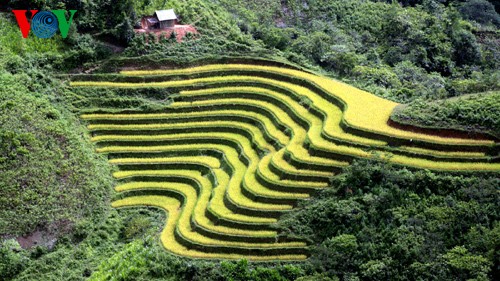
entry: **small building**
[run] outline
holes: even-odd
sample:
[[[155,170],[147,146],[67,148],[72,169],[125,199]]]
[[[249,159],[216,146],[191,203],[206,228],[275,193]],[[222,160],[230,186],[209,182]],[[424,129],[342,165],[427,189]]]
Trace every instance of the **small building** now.
[[[155,12],[155,15],[159,22],[159,28],[162,29],[174,27],[176,23],[177,19],[177,17],[173,9],[168,9],[170,10],[160,10]]]
[[[148,17],[143,17],[141,20],[141,28],[146,29],[159,29],[159,23],[158,19],[154,16],[146,16]]]
[[[177,19],[177,17],[173,9],[168,9],[170,10],[161,10],[155,11],[155,12],[154,16],[146,16],[141,19],[141,27],[144,29],[163,29],[176,27],[175,26]]]

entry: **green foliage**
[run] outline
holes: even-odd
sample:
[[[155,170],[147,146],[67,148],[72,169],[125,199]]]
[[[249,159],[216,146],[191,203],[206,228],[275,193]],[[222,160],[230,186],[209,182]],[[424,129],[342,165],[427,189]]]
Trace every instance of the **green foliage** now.
[[[250,264],[245,260],[216,262],[194,261],[177,257],[166,252],[160,247],[153,237],[147,236],[145,239],[137,240],[124,245],[122,249],[109,258],[103,261],[97,270],[92,275],[90,280],[201,280],[265,281],[270,280],[279,281],[294,280],[304,274],[303,270],[297,266],[289,264],[285,264],[281,266],[262,266]]]
[[[453,56],[455,61],[459,66],[466,65],[473,65],[478,64],[481,58],[480,47],[475,38],[469,31],[463,30],[459,30],[454,34],[452,44],[453,44],[454,52]]]
[[[277,268],[269,267],[268,268],[259,266],[254,268],[250,267],[246,260],[241,260],[237,262],[222,262],[221,265],[220,270],[222,273],[222,280],[239,281],[266,281],[268,280],[273,281],[277,281],[294,280],[298,277],[303,275],[303,271],[299,268],[292,265],[286,265],[281,268]]]
[[[138,15],[149,15],[153,14],[155,9],[159,9],[174,8],[176,13],[180,18],[181,24],[193,24],[200,34],[195,36],[187,36],[181,43],[177,43],[171,40],[156,40],[152,36],[139,35],[134,38],[124,53],[128,56],[153,55],[159,58],[169,57],[188,58],[198,58],[210,55],[254,55],[258,57],[267,57],[272,56],[276,52],[262,48],[262,44],[257,41],[252,40],[250,36],[242,32],[239,28],[235,20],[228,11],[221,6],[208,1],[198,0],[193,1],[177,0],[175,1],[169,1],[166,5],[164,1],[153,1],[146,5],[147,1],[136,1],[136,7],[140,7],[138,11]],[[272,47],[278,47],[286,44],[286,34],[284,37],[273,29],[265,32],[261,39],[276,45]]]
[[[254,39],[261,39],[268,47],[272,48],[276,48],[282,50],[286,49],[291,42],[291,38],[294,34],[293,35],[294,29],[281,29],[274,27],[268,27],[254,32]]]
[[[210,1],[198,0],[175,0],[171,1],[155,0],[133,0],[138,18],[148,15],[152,15],[155,10],[168,9],[173,8],[180,19],[181,24],[194,24],[201,33],[210,36],[218,36],[225,37],[229,41],[237,43],[245,43],[249,44],[249,38],[244,36],[239,30],[235,21],[224,7]]]
[[[496,25],[497,27],[500,26],[500,16],[495,10],[494,5],[485,0],[468,0],[460,6],[460,11],[462,15],[466,18],[470,20],[476,21],[482,24],[486,24],[490,23]]]
[[[499,262],[500,226],[498,222],[498,175],[444,174],[393,168],[370,162],[358,162],[332,181],[331,187],[279,222],[284,234],[307,237],[313,244],[313,256],[307,262],[294,264],[253,264],[245,261],[211,262],[187,260],[166,253],[156,239],[163,213],[152,211],[109,210],[109,170],[104,160],[94,155],[81,125],[71,111],[83,108],[122,106],[126,108],[162,110],[158,102],[165,92],[146,93],[124,90],[125,96],[105,90],[69,91],[51,76],[52,72],[86,66],[111,55],[109,48],[95,42],[96,37],[130,43],[125,56],[151,54],[150,59],[169,57],[180,61],[209,56],[245,54],[270,58],[281,56],[300,65],[320,66],[343,79],[355,79],[356,85],[396,101],[413,103],[393,116],[397,121],[426,126],[487,131],[500,136],[498,92],[468,96],[436,102],[419,101],[499,89],[498,69],[500,64],[498,34],[490,24],[499,26],[498,15],[486,1],[468,0],[458,8],[462,16],[485,26],[464,22],[454,7],[442,5],[455,1],[400,1],[403,6],[381,1],[339,0],[283,1],[257,0],[247,1],[223,0],[47,1],[9,1],[10,8],[18,7],[76,9],[75,26],[66,41],[57,36],[51,39],[22,38],[12,15],[0,15],[0,180],[0,234],[20,235],[52,222],[70,219],[74,230],[59,239],[54,249],[22,250],[14,239],[4,240],[0,245],[0,279],[33,280],[84,280],[88,278],[118,280],[359,280],[415,280],[498,279],[495,267]],[[141,16],[162,8],[175,8],[183,23],[195,25],[201,33],[180,43],[149,40],[132,34],[132,27]]]
[[[258,57],[273,57],[275,52],[258,47],[254,47],[233,41],[229,41],[224,37],[218,35],[212,36],[202,35],[191,38],[186,38],[180,43],[170,40],[156,40],[143,35],[134,38],[125,52],[126,55],[131,57],[145,55],[149,55],[150,58],[159,60],[166,57],[179,58],[179,60],[193,60],[210,56],[238,56],[242,54]]]
[[[304,276],[297,279],[295,280],[298,281],[338,281],[339,279],[335,277],[336,278],[332,278],[328,277],[324,274],[317,274],[316,272],[316,274],[308,276]],[[346,280],[348,280],[347,278]]]
[[[335,50],[328,52],[324,54],[320,61],[326,67],[333,70],[342,75],[352,75],[353,71],[357,64],[358,65],[360,61],[360,57],[353,52],[347,51],[343,48],[340,48],[340,50]]]
[[[417,101],[396,111],[392,114],[391,118],[402,123],[426,127],[441,128],[454,128],[466,131],[480,132],[485,131],[500,137],[500,92],[489,92],[487,93],[475,94],[437,101],[429,102]]]
[[[483,92],[495,90],[500,90],[500,71],[496,71],[492,73],[485,73],[474,71],[466,78],[452,80],[448,84],[450,88],[450,92],[454,93],[454,95],[458,95],[478,93]]]
[[[310,259],[312,267],[319,273],[323,272],[330,277],[350,278],[354,276],[368,280],[398,280],[402,278],[421,278],[425,280],[452,280],[456,277],[465,279],[470,278],[491,278],[495,256],[493,244],[499,241],[496,235],[498,226],[492,222],[498,221],[497,207],[499,179],[497,174],[483,176],[438,174],[427,171],[413,171],[362,161],[350,166],[341,177],[334,178],[332,190],[326,190],[316,199],[303,205],[302,209],[288,215],[279,224],[282,230],[292,234],[305,236],[320,243]]]
[[[49,39],[41,39],[33,35],[32,32],[25,40],[22,36],[18,26],[12,22],[13,17],[2,13],[0,16],[0,52],[4,53],[3,59],[7,59],[7,56],[16,55],[24,55],[32,53],[56,55],[64,47],[60,36],[55,36]]]
[[[5,279],[14,277],[16,275],[25,267],[25,263],[28,261],[28,257],[26,255],[22,250],[18,242],[13,239],[3,241],[0,245],[0,276]]]
[[[445,88],[446,86],[445,80],[439,74],[434,72],[429,74],[423,69],[407,61],[403,62],[399,63],[394,67],[394,71],[402,84],[403,88],[396,92],[397,100],[404,102],[408,102],[417,98],[430,99],[446,98],[448,94]]]
[[[318,246],[317,254],[315,254],[312,262],[315,263],[321,264],[322,269],[326,271],[331,276],[339,276],[354,272],[359,264],[359,259],[358,254],[359,250],[358,246],[357,239],[354,235],[346,234],[342,234],[325,240]]]
[[[133,217],[127,224],[125,230],[124,228],[123,234],[126,239],[130,239],[135,237],[139,234],[144,233],[151,225],[151,223],[147,217],[141,216],[136,216],[138,217]]]
[[[60,241],[52,251],[41,256],[33,256],[32,251],[22,249],[21,254],[29,256],[31,253],[31,258],[25,261],[24,265],[25,269],[12,279],[14,280],[59,280],[63,279],[80,280],[86,280],[98,266],[100,264],[100,260],[108,258],[113,252],[117,252],[123,246],[123,242],[119,241],[120,231],[123,226],[123,222],[121,218],[119,220],[115,210],[111,210],[98,216],[99,222],[80,221],[76,227],[76,231],[60,238]]]
[[[382,87],[393,88],[397,88],[402,86],[401,82],[400,82],[398,77],[389,67],[385,66],[374,68],[376,67],[360,66],[356,66],[354,69],[354,76],[358,77],[364,81],[366,81],[371,84],[375,84]]]
[[[149,270],[147,266],[149,257],[147,247],[145,247],[144,242],[140,240],[138,240],[126,245],[117,253],[107,260],[107,263],[102,265],[102,266],[107,268],[101,268],[98,273],[92,275],[90,280],[137,280],[137,278]]]
[[[436,18],[420,10],[411,8],[403,9],[398,9],[393,5],[386,15],[384,23],[383,35],[387,43],[386,47],[385,60],[389,65],[394,65],[404,60],[409,60],[420,66],[429,70],[447,74],[451,65],[450,41],[446,33],[445,25],[446,21],[440,21]]]
[[[142,211],[131,210],[109,211],[103,223],[91,226],[88,230],[89,235],[81,243],[58,246],[54,251],[35,260],[23,260],[27,253],[20,250],[15,258],[11,257],[6,260],[15,265],[20,257],[26,268],[17,276],[17,280],[57,280],[61,275],[76,280],[83,280],[91,275],[91,280],[323,280],[381,280],[411,278],[448,280],[474,278],[478,280],[487,280],[491,278],[495,249],[499,240],[499,225],[490,223],[499,220],[495,205],[498,200],[497,188],[500,183],[497,175],[483,176],[436,174],[426,171],[410,171],[362,161],[347,169],[345,175],[333,181],[333,189],[326,190],[297,213],[290,214],[285,221],[295,228],[294,234],[306,234],[318,243],[310,260],[300,264],[252,264],[245,261],[217,262],[196,261],[177,257],[167,253],[156,240],[155,235],[163,220],[161,212],[150,209]],[[315,220],[317,208],[329,213],[328,201],[355,201],[358,209],[346,211],[360,218],[358,222],[328,220],[328,216]],[[145,216],[150,217],[153,224],[142,237],[127,243],[120,238],[129,221]],[[312,229],[307,233],[302,231],[301,226]]]
[[[245,1],[223,0],[223,5],[234,17],[242,33],[249,34],[255,39],[262,40],[266,47],[271,49],[276,48],[284,52],[279,54],[300,65],[316,64],[344,79],[355,77],[357,86],[392,100],[405,103],[421,98],[428,99],[437,99],[451,96],[457,94],[450,84],[462,80],[461,75],[463,69],[471,68],[476,70],[480,67],[490,74],[492,69],[497,69],[497,36],[495,32],[487,32],[479,35],[471,24],[462,20],[460,14],[453,5],[448,5],[450,1],[402,1],[403,6],[385,1],[362,1],[358,0],[340,1],[312,0],[305,4],[300,1],[292,0],[283,2],[280,7],[276,1]],[[407,66],[411,64],[415,67],[411,71],[418,72],[412,81],[404,81],[398,82],[393,79],[395,72],[399,71],[402,65]],[[476,0],[464,3],[461,9],[474,9]],[[489,5],[486,13],[497,15]]]
[[[57,83],[52,83],[50,79],[39,74],[42,79],[35,81],[25,74],[11,75],[0,70],[0,83],[4,85],[0,91],[0,137],[2,141],[0,147],[0,183],[3,195],[0,199],[0,233],[15,235],[28,233],[39,227],[63,220],[76,221],[96,215],[104,210],[106,204],[103,200],[107,195],[107,189],[110,185],[109,171],[100,157],[93,156],[92,149],[86,140],[82,138],[83,131],[73,116],[51,103],[47,91],[55,89]]]
[[[474,280],[488,280],[488,274],[491,269],[492,262],[480,255],[474,255],[469,252],[465,247],[461,246],[457,246],[448,251],[444,256],[444,258],[455,274],[461,278],[466,279],[477,278]]]

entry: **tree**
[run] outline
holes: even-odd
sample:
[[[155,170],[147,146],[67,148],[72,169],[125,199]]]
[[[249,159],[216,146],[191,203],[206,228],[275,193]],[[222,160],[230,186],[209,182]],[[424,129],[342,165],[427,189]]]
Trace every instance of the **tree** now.
[[[332,69],[342,75],[346,75],[351,74],[355,66],[359,64],[359,59],[357,55],[353,52],[348,51],[343,45],[332,46],[333,50],[328,52],[324,54],[320,61],[327,67]]]
[[[357,239],[354,235],[346,234],[342,234],[325,240],[317,249],[317,258],[322,261],[322,264],[325,270],[331,275],[340,277],[350,272],[354,274],[357,270],[359,260],[357,256],[358,252],[358,244]]]
[[[461,29],[453,33],[452,41],[454,52],[453,51],[454,60],[458,66],[469,65],[475,65],[479,63],[481,59],[481,54],[480,47],[475,38],[473,34],[463,29]]]
[[[493,4],[485,0],[469,0],[463,3],[459,9],[464,18],[478,22],[482,24],[486,24],[491,23],[499,27],[500,25],[500,15],[496,12]]]
[[[476,280],[488,280],[488,276],[491,266],[491,262],[487,259],[480,255],[474,255],[469,252],[465,247],[461,246],[456,246],[448,252],[443,256],[447,263],[452,269],[456,276],[460,276],[463,280],[472,278],[476,278]]]

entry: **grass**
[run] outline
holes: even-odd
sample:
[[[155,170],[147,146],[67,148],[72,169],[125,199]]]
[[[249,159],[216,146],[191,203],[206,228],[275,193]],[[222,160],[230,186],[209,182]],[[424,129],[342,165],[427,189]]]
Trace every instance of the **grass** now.
[[[448,144],[491,145],[493,141],[481,141],[466,139],[450,138],[446,138],[401,130],[387,125],[387,121],[394,109],[399,104],[379,97],[372,94],[354,87],[332,79],[297,70],[270,66],[227,64],[224,65],[208,65],[190,68],[190,69],[161,70],[147,71],[126,71],[120,72],[124,75],[174,75],[227,70],[247,70],[264,73],[266,72],[279,74],[302,79],[311,83],[317,86],[330,96],[343,102],[346,106],[344,114],[344,119],[347,124],[353,127],[387,136],[391,136],[406,139],[410,139],[426,141],[437,143]],[[152,87],[154,83],[149,83]]]
[[[267,132],[282,144],[288,144],[290,140],[284,133],[277,128],[270,119],[262,115],[252,112],[240,110],[205,110],[207,111],[202,111],[182,113],[170,113],[124,114],[84,114],[80,116],[84,119],[92,121],[95,120],[130,120],[130,122],[137,120],[159,120],[177,118],[197,117],[218,116],[222,118],[227,116],[236,118],[247,117],[251,118],[256,121],[262,123]],[[293,171],[294,174],[300,174],[315,175],[327,177],[331,176],[331,173],[320,172],[309,170],[300,170],[292,166],[287,162],[283,160],[283,155],[286,150],[279,150],[273,157],[273,162],[275,162],[278,167],[287,167],[283,170]],[[155,139],[148,137],[141,139],[145,141],[150,141]],[[113,140],[127,140],[127,138],[121,138],[118,136]],[[103,138],[98,137],[94,137],[95,142]]]
[[[171,124],[151,124],[147,125],[141,124],[117,125],[109,124],[89,125],[89,129],[94,130],[117,130],[121,129],[128,130],[134,130],[154,129],[158,130],[184,127],[187,128],[196,128],[201,127],[208,126],[207,124],[230,127],[241,128],[251,132],[258,146],[263,149],[269,151],[270,157],[273,157],[275,152],[274,148],[265,141],[261,131],[257,128],[244,123],[221,121],[219,122],[191,122]],[[316,157],[309,156],[309,154],[299,141],[295,140],[296,135],[294,133],[293,138],[294,142],[291,142],[286,148],[290,151],[295,152],[294,155],[301,159],[305,158],[314,163],[328,164],[334,166],[345,166],[347,163],[339,161]],[[252,151],[251,147],[252,145],[243,137],[240,136],[236,139],[232,140],[239,143],[248,143],[246,151]],[[161,137],[155,136],[147,137],[141,139],[145,141],[159,140],[161,139],[165,140],[166,135]],[[95,136],[92,141],[100,141],[104,138],[100,136]],[[134,139],[134,137],[130,137],[122,137],[119,139],[127,140]],[[283,170],[293,175],[294,171]],[[217,133],[223,136],[228,135],[223,133]],[[255,162],[257,162],[257,156],[254,156]],[[208,135],[208,139],[212,136]],[[101,152],[103,150],[97,150]],[[285,160],[281,160],[282,163]]]
[[[441,161],[439,162],[390,153],[391,157],[382,157],[394,163],[421,168],[426,168],[440,170],[477,170],[494,171],[499,169],[499,165],[487,163],[456,163],[452,161]],[[310,116],[316,126],[312,125],[308,133],[312,146],[318,149],[334,153],[338,153],[355,157],[371,158],[376,157],[372,152],[358,148],[335,144],[324,139],[321,134],[322,130],[319,119],[311,115]],[[194,107],[214,103],[224,103],[233,104],[237,102],[245,103],[245,99],[231,99],[227,100],[208,100],[196,101],[183,104],[177,102],[177,106],[190,106]],[[433,154],[434,150],[423,149],[419,150],[408,150],[410,151],[425,154],[440,156],[455,157],[469,157],[472,155],[468,152],[440,152]],[[289,125],[296,130],[299,128],[297,124],[290,123]],[[323,158],[315,163],[324,162]],[[378,153],[387,154],[383,150]]]
[[[178,243],[175,238],[174,233],[182,214],[181,202],[175,199],[161,196],[136,196],[115,201],[111,204],[114,208],[137,206],[144,206],[157,207],[165,210],[168,214],[167,222],[161,234],[160,239],[164,247],[169,251],[177,255],[185,256],[193,258],[216,259],[239,259],[243,258],[251,260],[260,261],[287,260],[302,260],[308,257],[304,255],[287,255],[265,256],[254,256],[234,254],[222,254],[202,252],[186,248],[186,247]]]
[[[218,133],[218,139],[226,139],[236,143],[242,148],[250,162],[249,170],[246,174],[245,178],[246,186],[250,186],[255,188],[254,193],[269,196],[276,196],[283,195],[283,193],[274,193],[261,186],[254,178],[254,172],[259,161],[265,161],[269,164],[269,159],[274,157],[276,152],[273,147],[266,142],[262,136],[261,132],[254,127],[244,123],[240,124],[233,122],[233,127],[241,127],[251,131],[255,139],[258,140],[258,146],[270,152],[261,160],[252,147],[252,143],[246,138],[240,135],[225,133]],[[209,133],[200,133],[196,134],[183,134],[163,135],[141,136],[97,136],[92,139],[94,141],[115,141],[119,140],[126,141],[156,141],[177,139],[182,137],[191,138],[196,138],[213,139],[213,134]],[[325,187],[326,184],[296,182],[296,185],[302,187]],[[295,168],[289,171],[284,168],[290,167],[290,165],[281,166],[282,170],[293,175],[297,169]],[[262,171],[268,174],[272,174],[267,165],[260,165]],[[106,148],[99,148],[97,152],[117,152]],[[197,125],[189,123],[179,123],[176,125],[185,124],[194,129]],[[127,126],[127,129],[143,127],[140,124],[139,127],[133,127],[136,125],[119,125],[122,126]],[[293,194],[292,198],[306,198],[303,196]],[[107,125],[100,125],[99,129],[108,128]],[[333,165],[338,165],[339,161],[330,161]],[[151,150],[151,148],[138,149],[141,151]],[[282,158],[278,159],[278,163],[285,162]],[[170,126],[168,124],[162,124],[162,128]],[[162,148],[155,148],[159,152]],[[319,172],[320,176],[326,174]],[[113,125],[111,126],[115,129],[118,128]],[[272,176],[273,180],[278,177]],[[238,158],[237,154],[233,157]],[[118,147],[113,150],[122,148]],[[281,154],[285,152],[282,150]],[[306,150],[302,148],[304,152]],[[154,127],[157,128],[156,124]]]
[[[390,161],[400,164],[422,168],[458,170],[470,169],[477,170],[494,170],[498,168],[493,164],[491,168],[488,163],[474,163],[470,164],[466,163],[441,162],[437,165],[432,160],[416,159],[401,155],[392,155]],[[311,137],[309,138],[313,146],[319,149],[336,153],[357,157],[373,157],[373,154],[364,150],[354,147],[343,146],[330,143],[321,138],[320,120],[316,118],[315,123],[319,123],[315,126],[311,126],[310,133]],[[126,125],[119,125],[102,124],[98,125],[90,125],[89,129],[121,129],[125,130],[132,129],[156,129],[173,128],[181,126],[189,127],[192,124],[148,124]],[[196,125],[206,126],[209,127],[215,124],[223,126],[234,126],[235,122],[221,121],[216,122],[196,122]],[[214,101],[207,101],[202,101],[189,102],[189,106],[198,106],[202,104],[206,104]],[[259,136],[256,140],[262,143],[264,142],[264,138],[260,136],[259,131],[254,128],[253,133]],[[315,117],[311,115],[310,118],[314,120]],[[184,106],[181,102],[178,106]]]
[[[447,157],[451,157],[464,158],[462,157],[478,158],[485,157],[485,153],[476,152],[456,151],[457,152],[451,151],[444,151],[430,150],[423,148],[406,146],[402,146],[401,149],[405,151],[413,152],[417,154],[426,154],[440,156]]]
[[[265,108],[275,113],[277,117],[285,126],[291,130],[292,134],[292,138],[286,148],[288,152],[292,153],[297,158],[304,162],[320,163],[333,166],[344,166],[348,163],[341,161],[311,156],[307,150],[303,146],[304,143],[308,134],[305,128],[302,127],[293,120],[287,113],[277,106],[267,102],[256,100],[237,98],[230,98],[232,99],[212,100],[205,100],[189,102],[177,102],[172,105],[177,108],[193,108],[217,104],[221,106],[226,105],[246,105],[250,104],[258,107]],[[319,123],[316,125],[320,126]]]
[[[122,158],[110,159],[109,162],[110,164],[121,165],[154,164],[187,163],[194,163],[200,165],[205,165],[213,169],[220,168],[220,163],[218,159],[214,157],[204,156],[202,158],[198,156],[189,157],[188,155],[183,157],[172,157],[150,158]]]
[[[322,131],[332,137],[347,141],[357,142],[366,145],[376,145],[380,146],[383,142],[371,140],[366,138],[362,138],[354,135],[343,132],[339,125],[342,121],[340,108],[339,109],[324,99],[316,102],[324,107],[329,107],[322,112],[337,112],[337,114],[329,114],[324,125],[320,119],[316,118],[316,122],[312,125],[322,126]],[[253,92],[255,95],[262,91],[261,95],[267,91],[267,94],[277,94],[266,89],[254,88],[237,87],[233,89],[229,88],[222,88],[225,90],[213,89],[194,91],[185,91],[180,93],[186,95],[193,93],[200,95],[202,93],[208,94],[215,93],[227,93],[232,91],[238,93],[242,91],[241,88],[245,89],[245,92]],[[227,81],[241,81],[239,82],[261,80],[262,83],[275,84],[279,86],[286,87],[286,83],[264,78],[254,77],[234,76],[227,76]],[[303,107],[294,102],[290,99],[288,105],[299,111],[299,116],[306,117],[311,114]],[[291,89],[291,92],[304,91],[308,92],[307,98],[314,100],[315,94],[303,87],[293,90],[293,88],[297,88],[298,86],[288,83],[288,88]],[[185,81],[187,84],[200,82],[207,83],[211,78],[199,78]],[[209,101],[201,101],[197,103],[190,102],[178,103],[178,106],[188,105],[195,106],[200,106]],[[159,82],[155,83],[128,83],[137,87],[148,85],[151,86],[157,85],[160,83],[171,83],[169,82]],[[277,97],[282,100],[287,100],[286,96],[281,95]],[[457,144],[452,139],[448,139],[450,144]],[[215,77],[214,80],[218,81],[220,77]],[[176,83],[180,81],[172,81]],[[168,84],[164,84],[166,87]],[[430,152],[432,150],[426,150]]]
[[[229,180],[229,175],[220,169],[214,170],[214,171],[218,182],[218,186],[214,187],[208,178],[204,177],[199,171],[189,170],[166,170],[120,171],[113,174],[117,179],[125,179],[139,176],[142,177],[181,177],[189,179],[194,179],[199,185],[204,187],[206,186],[214,189],[213,197],[209,205],[209,209],[218,215],[227,219],[237,221],[235,222],[250,223],[272,223],[276,222],[276,219],[270,218],[262,218],[235,213],[227,208],[223,202],[223,200]]]
[[[226,196],[232,201],[240,208],[239,213],[240,211],[243,215],[247,209],[253,209],[258,210],[262,212],[271,211],[281,211],[290,210],[293,206],[285,205],[269,204],[256,202],[244,196],[241,190],[241,182],[243,177],[243,173],[247,170],[245,169],[232,174],[226,192]],[[129,178],[134,177],[160,177],[165,175],[168,170],[140,170],[136,171],[120,171],[113,174],[116,178],[121,179]]]
[[[209,186],[201,186],[201,192],[197,195],[197,189],[189,184],[165,181],[159,182],[131,182],[122,184],[115,187],[116,192],[121,192],[141,190],[160,189],[173,191],[183,195],[186,199],[197,200],[196,205],[192,213],[192,217],[195,222],[199,226],[214,232],[231,236],[238,235],[236,236],[269,237],[273,237],[277,235],[276,231],[264,231],[246,230],[216,225],[208,218],[204,214],[208,206],[213,189],[209,188]]]
[[[392,113],[391,118],[399,123],[439,129],[444,128],[453,128],[467,132],[488,132],[500,139],[500,91],[491,91],[493,92],[479,93],[430,102],[419,101],[411,103],[406,106],[400,106]]]
[[[219,137],[234,141],[242,144],[244,151],[250,159],[250,164],[247,168],[244,163],[239,160],[239,153],[233,148],[223,145],[206,143],[202,144],[179,145],[159,146],[111,146],[102,148],[97,151],[104,153],[110,153],[139,152],[143,153],[152,152],[178,151],[187,150],[194,151],[204,149],[213,149],[222,152],[227,160],[228,164],[232,166],[233,173],[232,178],[240,178],[239,185],[244,184],[254,193],[261,196],[280,198],[307,198],[307,195],[302,194],[292,193],[293,189],[292,187],[289,192],[282,192],[271,190],[261,185],[255,178],[255,171],[258,165],[259,159],[255,152],[251,149],[251,145],[243,139],[233,136],[235,135],[221,133]],[[235,190],[242,188],[238,186],[238,181],[234,180],[228,193],[236,202],[241,202],[237,198],[245,196]],[[176,135],[177,139],[190,138],[202,140],[203,138],[210,139],[209,134],[199,134]],[[185,161],[190,161],[195,162],[197,157],[185,158]],[[154,136],[157,141],[163,136]],[[149,161],[150,158],[146,158],[145,161]],[[289,209],[289,206],[282,209]],[[264,168],[268,171],[268,166]]]
[[[114,207],[142,205],[164,208],[170,215],[161,237],[163,245],[174,254],[198,258],[232,258],[243,257],[253,260],[301,260],[305,255],[271,255],[263,249],[285,249],[298,252],[306,246],[303,242],[264,243],[260,240],[243,241],[243,237],[272,237],[278,234],[266,227],[277,221],[273,216],[293,208],[290,204],[278,202],[308,198],[310,192],[327,186],[335,169],[348,166],[352,158],[370,158],[405,166],[451,171],[500,171],[500,163],[488,163],[485,153],[461,151],[442,151],[415,146],[388,147],[385,136],[394,139],[412,139],[434,144],[480,147],[490,146],[493,142],[454,138],[445,138],[400,130],[386,125],[389,115],[397,104],[327,78],[296,70],[275,67],[246,65],[208,65],[188,69],[122,72],[129,76],[172,76],[214,72],[212,77],[144,83],[112,82],[71,82],[71,86],[135,88],[163,88],[182,89],[161,112],[139,113],[88,113],[80,116],[90,123],[87,128],[96,134],[91,141],[99,143],[98,152],[112,154],[111,164],[129,168],[114,173],[115,179],[127,181],[116,187],[118,192],[140,190],[169,190],[183,196],[183,207],[178,200],[155,196],[133,196],[113,202]],[[200,166],[199,170],[151,168],[150,165],[173,164]],[[381,135],[379,139],[361,136],[344,131],[342,125]],[[243,75],[230,75],[228,70],[255,72],[257,77]],[[175,183],[170,180],[179,177],[192,180],[196,185]],[[184,241],[201,251],[186,248],[177,241]],[[261,254],[255,255],[237,255],[252,249]],[[202,166],[211,172],[207,175],[201,174]],[[427,160],[428,156],[437,157],[439,161]],[[332,172],[324,172],[327,166],[332,168]],[[222,254],[229,249],[235,254]],[[254,225],[256,229],[248,230],[248,225]],[[226,223],[219,225],[215,220]],[[237,235],[239,240],[230,239]],[[341,109],[336,103],[344,105]],[[142,180],[149,177],[152,181]]]
[[[278,129],[270,119],[258,113],[240,110],[215,110],[213,111],[198,111],[178,113],[159,113],[137,114],[84,114],[80,116],[84,119],[92,121],[95,120],[99,121],[102,120],[128,120],[132,122],[135,120],[170,120],[178,118],[214,117],[242,119],[242,117],[250,119],[254,122],[261,123],[263,128],[265,128],[266,132],[282,144],[285,144],[289,142],[289,138],[284,133]]]
[[[342,112],[340,108],[319,96],[310,90],[304,87],[289,83],[272,79],[257,77],[251,77],[251,81],[255,81],[263,84],[275,86],[284,89],[289,95],[267,89],[256,87],[223,87],[212,89],[207,89],[188,91],[181,91],[179,95],[192,96],[232,93],[236,96],[240,93],[250,93],[258,96],[271,97],[283,103],[299,116],[308,120],[314,120],[322,126],[325,133],[332,137],[351,142],[367,145],[374,145],[381,146],[386,144],[385,142],[353,135],[345,132],[341,129],[339,125],[342,121]],[[313,116],[308,108],[309,106],[318,110],[323,114],[324,119],[316,121],[317,117]],[[296,100],[303,100],[303,104],[299,104]],[[296,96],[294,100],[291,95]],[[246,79],[244,76],[240,78]]]
[[[202,201],[208,201],[210,197],[210,192],[202,191],[198,199],[194,194],[190,194],[193,196],[185,196],[185,200],[182,213],[177,224],[177,231],[184,237],[192,242],[207,245],[223,245],[229,247],[254,247],[258,248],[279,247],[296,247],[305,246],[305,244],[301,242],[282,243],[278,244],[262,243],[250,243],[227,241],[223,241],[207,237],[204,236],[192,229],[191,224],[191,217],[192,213],[202,214],[206,210],[203,208],[196,208],[197,202]],[[150,171],[140,171],[140,174],[150,174],[155,175],[155,173]]]

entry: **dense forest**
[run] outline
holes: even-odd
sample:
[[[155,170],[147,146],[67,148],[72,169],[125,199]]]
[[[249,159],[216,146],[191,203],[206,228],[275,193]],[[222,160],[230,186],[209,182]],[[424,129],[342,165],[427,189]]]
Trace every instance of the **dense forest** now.
[[[38,0],[26,1],[12,0],[0,6],[0,44],[0,280],[131,280],[500,280],[500,172],[442,172],[399,167],[383,161],[359,160],[331,179],[328,188],[301,202],[298,208],[282,217],[275,226],[283,236],[304,238],[311,244],[311,256],[303,262],[254,263],[246,261],[207,261],[190,259],[168,254],[158,242],[158,235],[164,225],[166,213],[152,208],[114,209],[109,202],[114,198],[112,170],[105,157],[95,153],[79,114],[87,108],[95,106],[89,98],[73,90],[63,78],[66,73],[86,73],[114,68],[122,61],[140,58],[149,62],[166,58],[179,64],[225,56],[251,57],[290,63],[342,81],[390,100],[404,104],[390,118],[401,123],[429,128],[446,128],[500,137],[500,2],[482,0],[452,1],[437,0],[393,1],[346,0],[178,0],[72,1]],[[23,40],[11,9],[36,9],[78,9],[68,38],[39,39],[33,36]],[[153,40],[144,35],[135,35],[133,30],[142,16],[163,8],[174,8],[182,23],[195,25],[200,34],[179,42],[167,39]],[[159,107],[157,99],[116,97],[130,109]],[[28,237],[22,246],[15,238],[32,236],[42,232],[45,238],[33,245]]]

